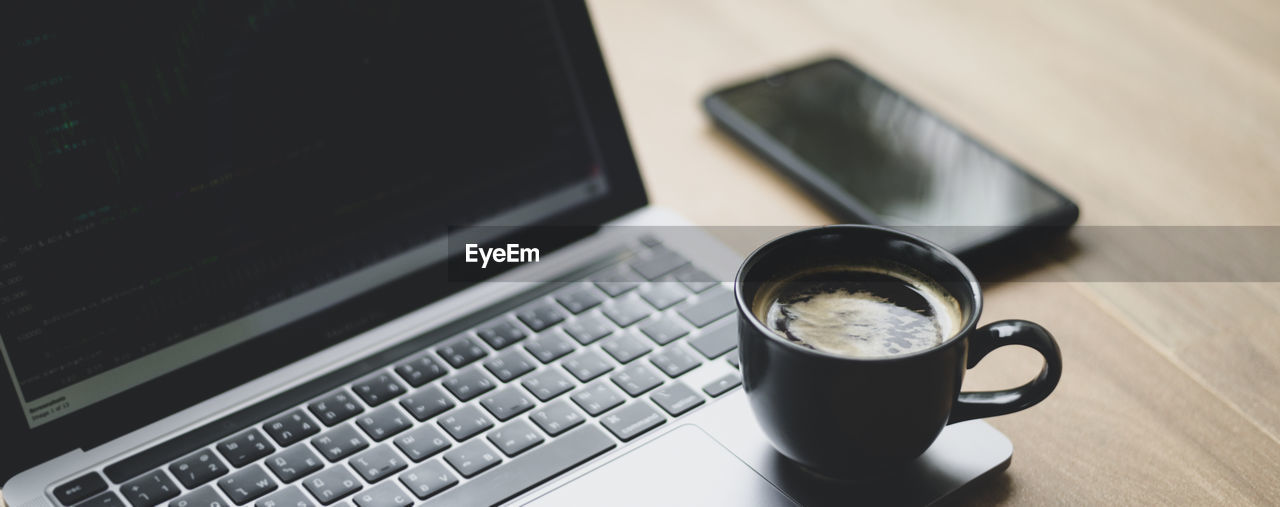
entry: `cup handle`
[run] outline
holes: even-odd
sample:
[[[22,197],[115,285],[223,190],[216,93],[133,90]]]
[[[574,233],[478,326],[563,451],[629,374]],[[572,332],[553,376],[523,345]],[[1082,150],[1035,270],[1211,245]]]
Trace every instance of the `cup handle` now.
[[[952,410],[948,424],[974,419],[1003,415],[1029,408],[1043,400],[1054,390],[1061,377],[1062,364],[1060,350],[1055,340],[1049,332],[1039,325],[1032,322],[1020,320],[1005,320],[992,323],[975,330],[969,339],[967,368],[972,369],[992,350],[1006,345],[1024,345],[1032,348],[1041,354],[1046,362],[1038,376],[1026,384],[1012,389],[982,392],[961,392]]]

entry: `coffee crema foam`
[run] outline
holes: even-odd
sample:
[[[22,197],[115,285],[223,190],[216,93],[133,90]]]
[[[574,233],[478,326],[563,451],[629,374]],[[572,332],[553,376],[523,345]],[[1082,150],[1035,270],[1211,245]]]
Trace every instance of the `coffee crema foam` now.
[[[885,268],[869,266],[838,266],[805,271],[762,287],[753,304],[753,313],[772,330],[788,340],[806,347],[852,357],[886,357],[929,349],[957,333],[962,322],[958,303],[947,291],[931,280],[904,267]]]

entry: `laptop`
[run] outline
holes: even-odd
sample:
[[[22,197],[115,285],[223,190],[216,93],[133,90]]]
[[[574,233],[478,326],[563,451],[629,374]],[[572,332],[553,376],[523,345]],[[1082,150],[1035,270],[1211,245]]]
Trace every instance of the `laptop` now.
[[[755,423],[740,385],[731,280],[741,256],[673,213],[648,204],[585,4],[571,0],[509,2],[153,2],[85,4],[73,11],[38,3],[7,15],[17,30],[6,52],[17,84],[8,99],[11,140],[0,186],[0,340],[4,371],[0,402],[2,496],[12,507],[254,507],[458,505],[723,505],[928,504],[1008,465],[1013,448],[1004,436],[980,420],[953,425],[912,465],[874,477],[832,482],[802,470],[773,451]]]

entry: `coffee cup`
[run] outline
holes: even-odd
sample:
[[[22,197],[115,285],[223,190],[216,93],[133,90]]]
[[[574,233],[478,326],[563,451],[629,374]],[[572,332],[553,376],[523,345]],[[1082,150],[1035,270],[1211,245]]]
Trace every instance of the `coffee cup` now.
[[[981,289],[972,272],[954,255],[921,237],[877,226],[841,225],[803,230],[774,239],[749,255],[737,273],[735,290],[743,381],[753,413],[766,436],[780,453],[816,473],[832,478],[854,478],[903,464],[923,454],[948,424],[1020,411],[1044,400],[1055,389],[1062,371],[1059,347],[1049,332],[1033,322],[1009,319],[976,327],[982,308]],[[992,350],[1007,345],[1024,345],[1038,351],[1046,362],[1037,377],[1024,385],[996,392],[960,392],[964,374]]]

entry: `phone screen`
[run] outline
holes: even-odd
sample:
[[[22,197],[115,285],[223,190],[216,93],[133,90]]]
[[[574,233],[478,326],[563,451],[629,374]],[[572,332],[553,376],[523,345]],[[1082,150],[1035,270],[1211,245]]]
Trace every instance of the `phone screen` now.
[[[759,137],[773,138],[766,151],[784,150],[802,165],[806,178],[823,186],[833,185],[851,196],[885,226],[1020,226],[1050,215],[1064,206],[1075,207],[1070,201],[934,115],[844,61],[826,60],[800,69],[723,91],[715,95]]]

